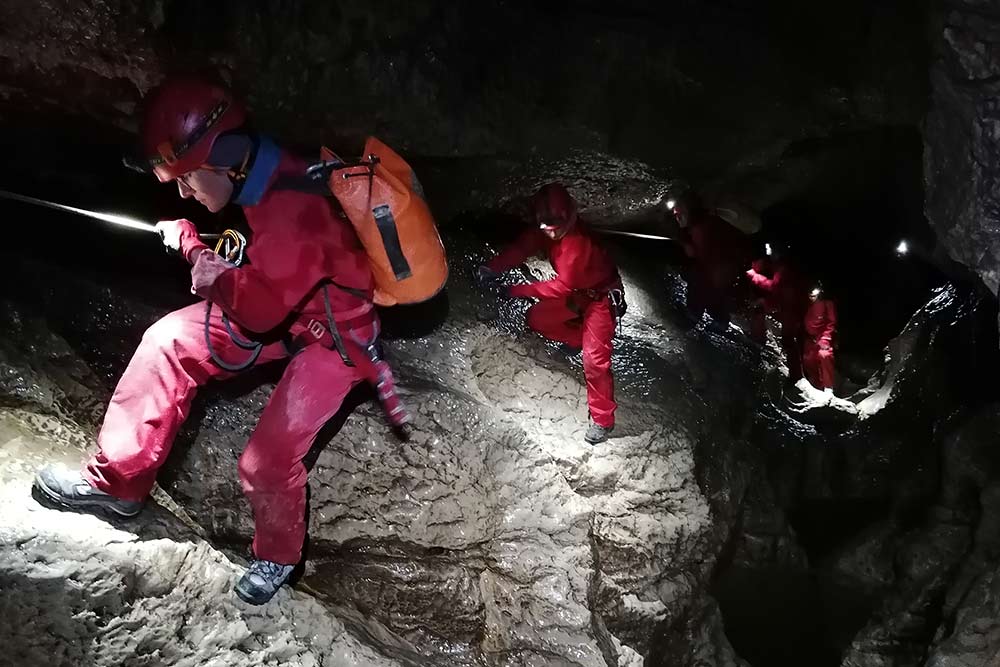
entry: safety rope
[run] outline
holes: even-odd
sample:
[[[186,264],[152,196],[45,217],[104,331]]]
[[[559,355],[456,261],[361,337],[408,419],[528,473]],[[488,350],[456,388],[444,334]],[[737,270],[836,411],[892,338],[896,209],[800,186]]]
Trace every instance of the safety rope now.
[[[263,347],[263,343],[251,341],[240,336],[234,331],[227,315],[223,313],[222,318],[225,328],[234,343],[243,349],[250,351],[249,357],[243,363],[231,364],[220,358],[213,348],[211,338],[211,316],[213,304],[206,300],[206,310],[204,328],[205,343],[213,362],[226,371],[239,372],[251,367],[258,359]]]

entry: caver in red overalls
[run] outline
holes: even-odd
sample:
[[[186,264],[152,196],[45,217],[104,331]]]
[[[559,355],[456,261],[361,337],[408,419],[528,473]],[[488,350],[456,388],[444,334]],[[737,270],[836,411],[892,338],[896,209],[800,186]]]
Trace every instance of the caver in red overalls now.
[[[809,306],[804,318],[805,338],[803,349],[803,364],[806,378],[817,389],[833,389],[835,377],[833,342],[837,321],[836,307],[832,300],[825,298],[814,292],[813,302]]]
[[[305,534],[306,470],[301,462],[321,427],[336,413],[348,392],[365,378],[359,367],[348,367],[336,349],[330,349],[321,285],[330,280],[357,293],[332,287],[327,290],[335,322],[342,337],[371,341],[377,321],[371,301],[373,282],[368,260],[349,222],[336,213],[328,198],[286,190],[266,190],[257,203],[243,208],[254,237],[248,250],[249,264],[235,269],[206,248],[192,230],[181,238],[181,251],[189,261],[197,256],[191,272],[198,295],[214,303],[208,330],[215,352],[231,364],[246,358],[247,352],[234,344],[220,317],[224,311],[245,337],[275,341],[263,346],[258,364],[289,356],[278,334],[288,330],[304,348],[291,358],[239,460],[238,468],[245,492],[254,509],[256,531],[253,548],[257,557],[279,563],[298,563]],[[94,486],[120,499],[143,500],[149,493],[199,386],[234,375],[213,363],[205,343],[205,302],[200,302],[164,316],[148,329],[112,396],[98,439],[100,450],[88,465],[85,476]],[[308,164],[281,152],[271,183],[282,174],[302,174]]]
[[[277,187],[278,181],[301,178],[308,164],[280,150],[271,140],[245,131],[246,111],[224,88],[199,79],[179,78],[167,81],[148,95],[143,131],[144,149],[160,182],[176,182],[181,197],[194,197],[213,213],[231,201],[242,207],[252,233],[248,265],[234,267],[206,247],[188,221],[168,221],[157,224],[167,246],[179,250],[192,265],[192,292],[214,304],[206,323],[206,302],[197,303],[165,316],[148,329],[114,392],[98,437],[100,448],[82,475],[92,488],[109,495],[95,499],[126,516],[136,511],[127,503],[146,499],[200,385],[234,375],[223,367],[245,360],[248,352],[228,332],[222,314],[227,315],[238,335],[261,343],[258,364],[288,357],[287,338],[298,351],[289,361],[237,465],[243,486],[253,508],[256,526],[253,550],[259,560],[285,566],[299,562],[305,533],[306,470],[302,462],[318,431],[339,408],[346,394],[362,380],[374,380],[374,363],[362,348],[375,342],[377,319],[372,302],[373,279],[368,260],[353,229],[331,198]],[[93,496],[49,474],[49,492],[65,505],[84,507]],[[336,332],[343,341],[339,350],[332,344]],[[284,569],[274,580],[280,583],[288,574]],[[252,601],[268,600],[273,590]]]
[[[681,227],[679,240],[691,262],[689,267],[686,305],[690,316],[698,321],[705,311],[719,324],[728,324],[733,309],[738,284],[751,256],[750,245],[746,235],[722,219],[696,204],[679,203],[673,210]]]
[[[782,259],[777,257],[770,259],[757,259],[747,274],[755,291],[761,295],[763,308],[755,312],[751,324],[753,337],[757,340],[764,340],[766,336],[766,313],[774,313],[781,324],[781,345],[786,358],[789,371],[789,381],[794,383],[802,377],[802,369],[801,365],[803,320],[808,303],[808,285],[799,271]]]
[[[178,78],[166,81],[147,96],[142,138],[149,164],[160,182],[175,182],[181,198],[195,198],[212,213],[232,202],[241,205],[253,234],[248,265],[232,265],[203,245],[193,224],[186,220],[161,221],[155,226],[166,246],[181,253],[192,266],[192,292],[208,300],[168,314],[148,329],[112,396],[98,439],[100,448],[82,473],[51,465],[38,470],[33,489],[43,501],[68,509],[130,517],[139,513],[199,387],[214,379],[224,379],[254,362],[264,363],[288,357],[287,349],[296,349],[237,465],[243,486],[253,508],[255,520],[254,558],[233,589],[248,604],[266,604],[287,581],[300,557],[305,534],[306,470],[302,462],[318,431],[339,408],[346,394],[364,379],[375,385],[390,422],[399,428],[408,421],[392,385],[391,371],[378,353],[376,316],[372,302],[374,281],[368,259],[355,232],[338,205],[304,176],[308,164],[283,152],[273,142],[246,129],[246,111],[227,89],[202,79]]]
[[[583,350],[583,361],[589,410],[594,423],[608,431],[614,426],[616,405],[611,367],[611,357],[616,318],[609,296],[610,290],[621,289],[621,281],[615,264],[579,221],[575,203],[565,188],[556,183],[542,188],[533,200],[536,220],[543,228],[560,229],[555,239],[542,229],[529,229],[518,240],[486,265],[491,271],[499,272],[513,268],[529,257],[545,252],[557,276],[550,280],[513,286],[509,291],[512,297],[540,299],[527,312],[527,323],[530,328],[546,337]]]

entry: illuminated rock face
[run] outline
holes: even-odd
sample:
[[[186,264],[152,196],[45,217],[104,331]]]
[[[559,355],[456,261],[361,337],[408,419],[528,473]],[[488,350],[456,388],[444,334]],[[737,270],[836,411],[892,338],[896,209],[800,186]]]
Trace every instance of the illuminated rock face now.
[[[683,662],[699,657],[721,667],[742,664],[730,650],[708,590],[710,575],[730,529],[731,505],[705,495],[696,472],[699,446],[732,452],[723,397],[748,396],[738,362],[731,371],[708,370],[720,356],[739,352],[682,334],[652,297],[664,286],[625,272],[631,304],[615,357],[620,405],[614,438],[594,448],[581,440],[587,418],[580,358],[568,358],[523,328],[523,306],[479,290],[466,279],[483,254],[473,251],[453,255],[448,318],[427,336],[391,341],[388,347],[417,426],[409,443],[394,439],[374,404],[362,403],[319,453],[311,474],[310,559],[301,589],[319,594],[323,606],[303,593],[284,594],[270,610],[249,610],[231,597],[236,568],[214,547],[245,543],[251,532],[250,514],[239,490],[235,460],[272,385],[207,389],[161,480],[173,501],[163,500],[182,521],[159,506],[133,524],[109,525],[40,508],[25,496],[32,469],[51,456],[75,462],[99,411],[92,398],[105,391],[68,347],[32,318],[10,320],[6,340],[53,339],[60,365],[40,351],[6,343],[4,361],[22,381],[4,390],[11,397],[21,385],[46,388],[19,397],[20,413],[5,413],[24,433],[7,439],[4,530],[15,537],[0,547],[0,571],[17,595],[4,601],[16,613],[38,616],[39,626],[20,629],[8,640],[27,656],[91,644],[92,665],[112,664],[121,652],[160,649],[166,664],[245,664],[280,649],[279,665],[345,654],[345,664],[380,664],[372,651],[425,664],[560,665],[641,664],[645,654]],[[133,310],[124,320],[138,324],[147,308],[111,304],[95,289],[88,313],[76,319],[74,336],[90,337],[110,311]],[[49,604],[72,609],[76,619],[59,631],[50,616]],[[115,628],[143,625],[142,630],[111,644]],[[107,349],[134,344],[112,334],[98,343]],[[220,628],[208,643],[195,642],[215,621]],[[497,307],[499,318],[482,322],[476,315]],[[723,453],[716,462],[723,467],[732,456]]]
[[[986,396],[978,369],[995,367],[995,305],[956,288],[941,289],[890,346],[887,365],[859,406],[862,422],[802,424],[754,393],[742,339],[679,332],[661,269],[622,258],[630,309],[616,343],[615,369],[621,403],[615,438],[594,448],[580,442],[586,418],[580,364],[523,329],[523,307],[467,279],[487,253],[484,243],[457,232],[445,234],[453,258],[446,317],[432,308],[408,313],[431,331],[421,336],[393,337],[388,346],[418,427],[409,443],[394,440],[374,406],[363,402],[317,455],[311,478],[310,558],[303,582],[264,610],[248,609],[230,591],[252,526],[236,480],[236,459],[280,368],[205,390],[160,480],[168,494],[134,523],[115,525],[40,508],[26,495],[32,472],[46,460],[78,463],[113,382],[144,327],[163,309],[122,298],[120,288],[99,288],[60,270],[12,262],[7,269],[23,279],[17,299],[0,309],[0,578],[3,616],[32,621],[0,628],[12,664],[31,664],[41,655],[65,656],[63,664],[121,665],[122,655],[156,654],[163,664],[324,664],[391,664],[606,665],[743,665],[727,639],[740,623],[729,599],[720,604],[730,624],[724,630],[711,584],[713,570],[740,567],[753,575],[769,568],[867,587],[870,606],[838,647],[855,665],[910,664],[919,652],[984,665],[997,640],[987,633],[978,649],[968,643],[991,612],[995,558],[992,513],[975,510],[995,504],[994,407],[943,441],[956,410]],[[899,506],[927,517],[916,525],[893,516],[836,545],[829,558],[813,560],[797,541],[797,530],[827,531],[821,517],[792,528],[782,509],[812,502],[849,504],[860,500]],[[765,589],[734,602],[743,612],[759,615]],[[778,646],[790,644],[771,622],[762,627]],[[796,615],[822,619],[822,600]]]

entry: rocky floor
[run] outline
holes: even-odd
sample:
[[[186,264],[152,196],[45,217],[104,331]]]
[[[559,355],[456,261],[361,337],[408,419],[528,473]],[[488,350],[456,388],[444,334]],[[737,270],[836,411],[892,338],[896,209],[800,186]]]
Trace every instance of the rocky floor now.
[[[708,591],[713,566],[732,527],[699,483],[697,449],[730,442],[721,400],[748,377],[711,369],[708,362],[740,349],[730,342],[680,330],[640,279],[628,283],[630,306],[615,361],[621,404],[615,438],[594,448],[581,441],[587,417],[580,362],[524,330],[523,303],[508,302],[466,280],[477,258],[470,254],[454,263],[446,319],[428,335],[398,338],[388,345],[417,427],[407,443],[390,434],[373,404],[363,402],[325,435],[311,475],[310,558],[301,584],[261,610],[244,606],[230,593],[252,525],[237,483],[235,460],[278,371],[265,370],[245,382],[204,392],[163,476],[160,502],[135,522],[116,524],[41,508],[27,494],[32,473],[43,460],[80,461],[109,388],[89,364],[114,367],[152,307],[129,303],[95,285],[68,328],[8,302],[2,349],[2,490],[0,577],[5,618],[32,619],[2,633],[13,664],[30,664],[47,655],[64,665],[341,664],[640,665],[646,655],[663,650],[683,664],[738,665]],[[58,290],[38,289],[35,312],[62,312]]]
[[[49,424],[36,413],[5,409],[0,417],[0,553],[0,617],[4,618],[1,664],[19,667],[38,665],[137,665],[244,666],[265,664],[292,667],[342,664],[379,666],[396,664],[347,632],[343,623],[308,594],[284,590],[268,607],[252,607],[236,599],[231,589],[240,568],[160,505],[149,508],[141,520],[117,526],[95,517],[47,510],[29,499],[32,470],[44,461],[58,460],[71,465],[78,463],[81,451],[52,433],[66,430],[64,425]]]
[[[725,667],[787,665],[988,667],[1000,633],[992,620],[996,596],[995,457],[987,444],[996,412],[981,384],[981,369],[993,363],[995,309],[978,295],[949,287],[938,291],[886,350],[886,366],[850,401],[784,391],[772,349],[759,356],[737,331],[686,330],[676,312],[684,285],[663,270],[623,261],[630,308],[616,343],[615,370],[621,406],[614,438],[594,448],[581,442],[586,419],[581,360],[524,330],[525,303],[502,298],[499,285],[476,286],[470,276],[487,251],[465,231],[449,237],[453,274],[446,298],[420,309],[387,313],[388,347],[416,425],[406,443],[394,436],[362,391],[331,424],[312,453],[310,533],[305,571],[297,584],[262,610],[241,604],[230,591],[244,560],[253,524],[237,482],[236,460],[281,367],[267,368],[203,391],[162,475],[156,501],[137,521],[116,523],[42,508],[29,495],[30,476],[44,460],[76,465],[85,455],[111,386],[143,328],[170,304],[144,302],[123,286],[31,261],[11,266],[22,279],[17,298],[5,300],[0,323],[0,600],[3,664],[116,665],[679,665]],[[530,272],[544,277],[545,266],[532,262]]]

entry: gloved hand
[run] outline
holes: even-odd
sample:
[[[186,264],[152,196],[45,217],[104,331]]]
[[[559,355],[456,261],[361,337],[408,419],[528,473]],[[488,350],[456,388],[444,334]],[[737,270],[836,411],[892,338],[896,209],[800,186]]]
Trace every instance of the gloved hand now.
[[[156,231],[158,232],[165,246],[169,249],[175,251],[180,251],[183,239],[193,237],[197,238],[197,231],[193,223],[185,219],[167,220],[158,222],[155,226]]]
[[[476,277],[478,282],[481,283],[489,282],[498,278],[499,274],[485,265],[480,265],[476,271]]]
[[[212,288],[220,276],[227,271],[236,269],[235,265],[207,249],[203,257],[198,253],[193,252],[192,255],[197,255],[198,260],[194,264],[191,272],[192,282],[191,292],[208,300]]]

